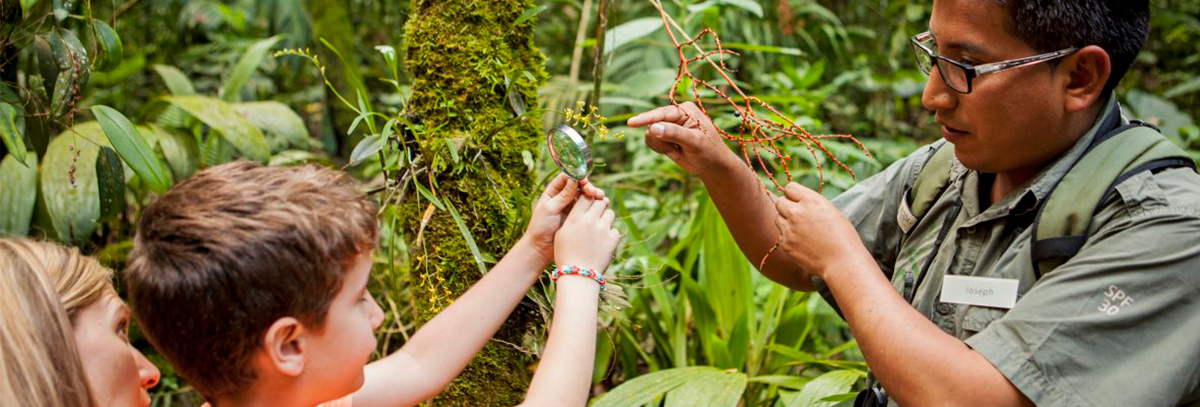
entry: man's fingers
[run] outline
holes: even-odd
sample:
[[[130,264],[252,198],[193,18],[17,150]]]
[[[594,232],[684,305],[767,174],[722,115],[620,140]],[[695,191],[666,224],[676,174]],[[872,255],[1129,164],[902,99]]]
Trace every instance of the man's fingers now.
[[[685,147],[693,145],[695,141],[704,137],[703,133],[699,130],[688,128],[672,123],[656,123],[650,127],[647,133],[647,140],[653,140],[671,145]]]
[[[626,123],[632,127],[642,127],[659,122],[670,122],[678,124],[684,124],[688,117],[677,107],[672,105],[661,107],[642,113],[631,118]]]
[[[805,187],[797,183],[792,182],[788,184],[785,188],[785,195],[787,199],[792,201],[799,202],[807,196],[810,191]]]
[[[780,218],[783,219],[789,219],[790,215],[791,208],[788,206],[792,204],[792,202],[786,200],[780,199],[775,202],[775,206]]]
[[[669,154],[680,151],[680,147],[674,144],[665,142],[656,137],[651,137],[648,133],[645,139],[645,144],[653,151],[660,154]]]

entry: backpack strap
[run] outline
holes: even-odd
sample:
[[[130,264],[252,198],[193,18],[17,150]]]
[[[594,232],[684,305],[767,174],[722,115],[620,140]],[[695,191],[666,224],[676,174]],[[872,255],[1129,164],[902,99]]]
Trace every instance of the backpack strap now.
[[[1143,172],[1182,167],[1195,169],[1195,164],[1185,153],[1153,128],[1137,121],[1115,129],[1099,137],[1056,185],[1039,205],[1031,234],[1031,261],[1037,278],[1061,265],[1078,252],[1086,242],[1093,216],[1115,192],[1118,185],[1131,177]]]
[[[908,213],[904,213],[903,205],[898,215],[901,227],[905,235],[909,234],[913,228],[928,212],[933,205],[940,197],[950,183],[950,169],[955,158],[953,145],[944,140],[931,146],[933,150],[919,169],[910,187],[906,189],[904,196],[909,204]]]

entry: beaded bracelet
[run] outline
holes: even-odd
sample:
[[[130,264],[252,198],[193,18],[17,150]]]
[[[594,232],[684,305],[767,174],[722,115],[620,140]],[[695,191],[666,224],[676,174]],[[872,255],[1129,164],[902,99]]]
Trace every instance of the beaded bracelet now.
[[[602,291],[606,288],[606,280],[604,276],[590,269],[577,267],[572,265],[558,266],[552,273],[551,277],[552,281],[556,281],[561,277],[565,275],[572,275],[590,278],[599,283]]]

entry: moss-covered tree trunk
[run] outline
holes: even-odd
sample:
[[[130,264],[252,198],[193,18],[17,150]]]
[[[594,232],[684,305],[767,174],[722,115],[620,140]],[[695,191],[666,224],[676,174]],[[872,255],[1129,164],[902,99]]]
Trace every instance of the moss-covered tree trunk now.
[[[530,158],[538,155],[541,133],[538,115],[518,116],[519,104],[536,108],[537,90],[545,80],[544,57],[533,45],[532,21],[514,24],[521,14],[535,5],[534,0],[412,0],[411,13],[405,27],[407,69],[414,80],[405,116],[422,127],[415,132],[426,173],[416,179],[432,189],[443,202],[456,209],[485,256],[501,257],[521,235],[536,186]],[[421,217],[429,203],[414,192],[404,204],[404,228],[410,240],[422,235],[422,241],[410,248],[413,295],[420,323],[429,319],[482,277],[478,265],[450,212],[438,210],[421,232]],[[532,361],[523,348],[536,333],[540,322],[536,310],[520,306],[493,340],[464,372],[434,403],[440,406],[510,406],[520,403],[529,380]]]

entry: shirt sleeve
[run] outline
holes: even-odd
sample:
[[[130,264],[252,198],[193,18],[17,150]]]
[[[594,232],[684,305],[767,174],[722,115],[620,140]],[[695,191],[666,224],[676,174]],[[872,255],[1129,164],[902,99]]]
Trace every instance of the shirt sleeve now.
[[[1107,211],[1120,211],[1098,229],[1076,256],[1042,277],[1005,315],[989,323],[965,342],[990,361],[1020,390],[1037,405],[1058,406],[1175,406],[1196,390],[1200,377],[1200,209],[1194,205],[1172,206],[1135,202]],[[1141,175],[1147,185],[1154,186],[1148,174]],[[1170,190],[1156,195],[1164,199],[1172,196]],[[980,309],[982,316],[990,309]]]

